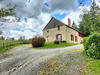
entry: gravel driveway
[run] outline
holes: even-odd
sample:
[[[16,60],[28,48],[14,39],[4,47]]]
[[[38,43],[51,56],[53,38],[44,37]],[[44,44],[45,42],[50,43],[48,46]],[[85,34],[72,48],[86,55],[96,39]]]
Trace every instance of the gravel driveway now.
[[[37,73],[35,73],[37,69],[38,71],[39,69],[40,63],[41,63],[48,60],[48,59],[52,57],[60,54],[65,52],[77,49],[83,48],[83,45],[69,46],[70,47],[57,48],[45,49],[41,49],[35,50],[37,49],[32,49],[30,45],[24,45],[13,49],[8,52],[4,53],[8,56],[7,57],[1,58],[0,61],[0,75],[33,75]]]

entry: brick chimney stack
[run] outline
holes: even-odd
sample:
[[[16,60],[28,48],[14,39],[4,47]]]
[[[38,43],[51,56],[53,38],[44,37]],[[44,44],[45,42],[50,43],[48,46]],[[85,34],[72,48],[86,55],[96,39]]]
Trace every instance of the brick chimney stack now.
[[[68,26],[71,26],[71,21],[69,17],[68,20]]]

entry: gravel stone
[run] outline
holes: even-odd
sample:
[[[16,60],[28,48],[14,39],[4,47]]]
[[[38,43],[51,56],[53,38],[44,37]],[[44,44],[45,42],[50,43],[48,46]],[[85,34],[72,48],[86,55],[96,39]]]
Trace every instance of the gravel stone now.
[[[28,45],[24,45],[19,47],[18,47],[11,50],[8,51],[10,52],[7,52],[8,57],[4,57],[2,58],[1,56],[0,61],[0,75],[32,75],[36,74],[37,70],[41,69],[40,68],[39,66],[41,65],[39,64],[45,61],[48,61],[50,58],[63,53],[69,51],[71,51],[77,49],[83,48],[83,45],[78,45],[66,47],[58,48],[42,49],[37,49],[39,50],[31,48],[32,47]]]

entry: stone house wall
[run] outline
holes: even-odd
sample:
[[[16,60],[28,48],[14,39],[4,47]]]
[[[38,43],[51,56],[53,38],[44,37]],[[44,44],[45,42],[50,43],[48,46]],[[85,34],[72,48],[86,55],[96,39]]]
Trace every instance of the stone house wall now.
[[[78,32],[73,29],[70,28],[65,25],[62,26],[60,26],[60,30],[58,30],[58,27],[50,29],[48,29],[43,31],[43,36],[46,40],[46,42],[54,42],[52,41],[56,40],[56,35],[58,34],[62,34],[62,41],[67,41],[67,43],[80,43],[81,36],[80,38]],[[73,35],[74,37],[74,41],[71,40],[71,35]],[[77,41],[75,41],[75,36],[78,36],[77,37]],[[49,36],[49,40],[47,40],[47,36]]]

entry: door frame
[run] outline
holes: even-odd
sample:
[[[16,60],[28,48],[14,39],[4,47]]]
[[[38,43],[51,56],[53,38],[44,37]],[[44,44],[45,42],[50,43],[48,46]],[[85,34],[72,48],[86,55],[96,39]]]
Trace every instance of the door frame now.
[[[62,41],[62,34],[57,34],[56,36],[56,40],[58,40],[58,35],[60,35],[61,36],[60,41]]]

